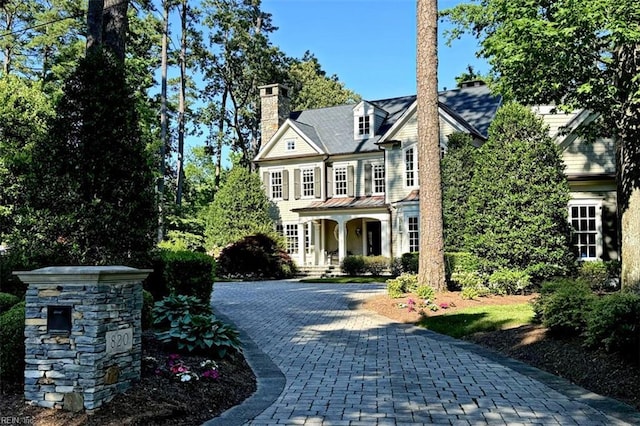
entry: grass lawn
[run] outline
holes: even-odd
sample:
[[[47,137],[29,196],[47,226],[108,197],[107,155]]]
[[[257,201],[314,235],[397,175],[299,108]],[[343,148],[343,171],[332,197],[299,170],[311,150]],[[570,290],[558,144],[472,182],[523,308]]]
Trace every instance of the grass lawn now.
[[[304,283],[384,283],[386,280],[392,278],[389,276],[368,276],[364,277],[358,276],[353,277],[345,276],[340,276],[338,277],[316,278],[311,278],[301,279],[300,281]]]
[[[463,337],[481,331],[492,331],[505,328],[518,326],[531,323],[534,314],[530,304],[501,305],[490,305],[463,309],[454,312],[436,316],[423,318],[420,322],[419,325],[430,330],[457,338]]]

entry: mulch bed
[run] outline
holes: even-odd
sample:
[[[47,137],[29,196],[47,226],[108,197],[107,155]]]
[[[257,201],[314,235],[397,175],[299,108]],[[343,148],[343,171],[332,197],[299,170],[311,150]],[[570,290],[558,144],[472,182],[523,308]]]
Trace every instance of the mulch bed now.
[[[165,372],[161,372],[172,354],[164,350],[155,339],[152,333],[146,332],[143,336],[143,369],[141,381],[125,393],[118,395],[108,403],[96,410],[92,414],[80,413],[75,414],[62,410],[56,410],[26,405],[23,400],[22,387],[18,384],[3,383],[0,404],[0,412],[2,416],[22,419],[24,424],[35,424],[39,426],[69,426],[92,425],[100,426],[141,425],[193,425],[200,424],[219,415],[228,409],[240,403],[253,394],[256,389],[256,379],[252,371],[240,353],[221,361],[217,360],[219,375],[217,379],[201,378],[197,380],[182,382]],[[181,354],[179,360],[194,370],[204,361],[210,358],[202,356],[190,356]]]

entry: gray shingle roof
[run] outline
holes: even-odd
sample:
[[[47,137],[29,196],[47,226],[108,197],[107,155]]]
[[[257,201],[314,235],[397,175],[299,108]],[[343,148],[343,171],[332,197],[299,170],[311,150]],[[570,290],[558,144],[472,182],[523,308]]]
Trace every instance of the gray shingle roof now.
[[[337,154],[373,151],[379,150],[376,143],[384,133],[388,131],[416,100],[416,95],[372,101],[368,101],[387,113],[387,117],[373,137],[363,140],[354,140],[353,104],[342,105],[318,109],[294,112],[290,113],[290,118],[305,135],[329,154]],[[439,100],[445,110],[457,119],[462,121],[464,126],[471,132],[486,137],[488,128],[500,103],[500,98],[491,94],[486,86],[479,86],[445,91],[439,93]]]

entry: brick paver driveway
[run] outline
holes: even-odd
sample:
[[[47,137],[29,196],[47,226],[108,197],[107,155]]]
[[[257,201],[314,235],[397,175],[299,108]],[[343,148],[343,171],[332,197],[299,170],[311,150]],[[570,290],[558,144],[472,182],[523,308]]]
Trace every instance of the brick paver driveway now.
[[[306,284],[293,281],[243,283],[216,283],[213,298],[214,309],[236,325],[252,340],[245,351],[258,377],[258,393],[245,404],[237,407],[209,424],[311,424],[334,425],[497,424],[584,425],[640,424],[640,416],[628,407],[590,393],[522,364],[489,354],[476,346],[413,327],[399,324],[380,316],[350,308],[356,301],[384,291],[384,286],[375,284]]]

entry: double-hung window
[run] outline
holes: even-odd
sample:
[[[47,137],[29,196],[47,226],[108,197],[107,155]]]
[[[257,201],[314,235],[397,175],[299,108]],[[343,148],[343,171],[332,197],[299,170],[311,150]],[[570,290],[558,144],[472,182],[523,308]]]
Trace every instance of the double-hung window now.
[[[417,186],[417,167],[416,148],[412,147],[405,150],[404,156],[405,174],[405,187],[412,187]]]
[[[287,252],[291,254],[292,253],[297,253],[299,248],[298,243],[298,224],[285,224],[285,236],[287,244]]]
[[[272,199],[283,199],[283,174],[281,170],[277,171],[272,171],[270,175],[270,193]]]
[[[407,218],[407,230],[409,246],[409,252],[419,252],[419,222],[417,216],[411,216]]]
[[[314,188],[314,168],[301,169],[302,181],[302,197],[314,197],[315,193]]]
[[[373,194],[384,194],[385,190],[385,173],[384,164],[375,164],[372,166],[373,182]]]
[[[335,196],[347,196],[348,192],[347,190],[348,186],[347,173],[347,166],[341,166],[339,167],[334,167],[334,180],[335,190],[334,192]]]
[[[572,228],[572,246],[578,258],[585,260],[591,260],[600,258],[601,254],[601,206],[599,202],[595,201],[591,202],[587,200],[575,200],[570,202],[569,207],[569,221]]]

